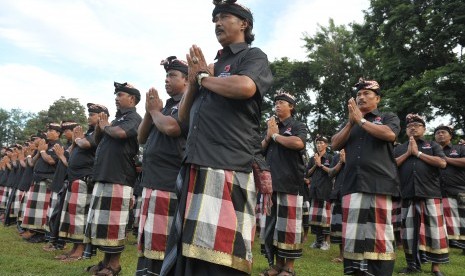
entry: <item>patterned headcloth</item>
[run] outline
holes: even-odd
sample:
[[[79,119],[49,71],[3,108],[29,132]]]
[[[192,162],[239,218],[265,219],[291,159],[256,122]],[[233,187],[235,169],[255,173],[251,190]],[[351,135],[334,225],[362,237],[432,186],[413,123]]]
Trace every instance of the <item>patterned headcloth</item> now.
[[[357,90],[358,91],[363,89],[370,90],[374,92],[379,95],[380,95],[380,87],[377,81],[373,80],[364,80],[363,78],[359,78],[359,82],[354,85],[354,86]]]
[[[406,123],[407,125],[414,122],[418,122],[423,124],[424,127],[426,125],[425,120],[423,117],[418,114],[411,113],[406,116]]]
[[[114,94],[115,94],[119,92],[124,92],[135,96],[136,100],[136,104],[140,102],[141,97],[140,93],[138,89],[134,88],[128,86],[127,82],[123,83],[114,82],[115,91]]]
[[[294,105],[295,107],[295,97],[286,92],[281,91],[277,93],[274,99],[274,103],[275,102],[278,100],[283,100],[288,102]]]
[[[91,113],[100,113],[102,112],[106,113],[109,117],[109,112],[107,108],[108,107],[103,106],[103,105],[91,103],[87,103],[88,112]]]
[[[175,56],[171,56],[161,61],[160,65],[163,65],[165,69],[166,73],[167,72],[170,70],[176,70],[181,72],[185,74],[186,76],[188,73],[188,66],[186,62],[182,60],[177,59],[177,57]]]
[[[58,131],[58,132],[62,133],[63,130],[62,129],[60,124],[58,123],[50,123],[47,125],[47,129],[50,129]]]
[[[215,16],[219,13],[227,13],[232,14],[248,21],[251,27],[253,27],[253,16],[250,10],[247,8],[235,2],[238,0],[214,0],[213,3],[215,7],[212,13],[212,20],[214,20]]]
[[[78,123],[76,123],[76,122],[72,120],[67,120],[69,121],[62,121],[61,126],[61,127],[63,131],[68,130],[66,129],[73,130],[77,125],[78,127]]]
[[[438,130],[445,130],[452,136],[454,135],[454,131],[452,126],[444,125],[445,124],[441,124],[435,128],[434,131],[434,133],[435,135]]]

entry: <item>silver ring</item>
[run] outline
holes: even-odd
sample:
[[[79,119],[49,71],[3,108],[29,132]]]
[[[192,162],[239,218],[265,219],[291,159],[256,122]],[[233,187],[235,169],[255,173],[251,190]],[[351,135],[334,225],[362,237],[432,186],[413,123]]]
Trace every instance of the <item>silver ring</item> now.
[[[199,61],[197,57],[195,56],[192,57],[192,62],[195,64],[197,64]]]
[[[154,96],[150,95],[152,96],[149,96],[149,99],[154,99]]]

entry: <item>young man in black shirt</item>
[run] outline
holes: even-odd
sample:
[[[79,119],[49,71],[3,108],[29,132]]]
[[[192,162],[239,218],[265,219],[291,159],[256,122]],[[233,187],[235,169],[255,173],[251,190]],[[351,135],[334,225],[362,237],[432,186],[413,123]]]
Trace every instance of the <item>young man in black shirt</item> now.
[[[70,154],[68,162],[67,172],[69,184],[67,188],[66,195],[63,205],[62,213],[59,231],[59,237],[73,243],[71,250],[65,254],[55,257],[64,262],[73,262],[81,259],[84,251],[84,230],[87,220],[87,216],[92,195],[92,179],[95,151],[97,146],[94,140],[93,134],[98,123],[99,114],[103,112],[109,116],[108,110],[105,106],[92,103],[87,103],[88,113],[88,131],[84,134],[81,126],[75,126],[72,130],[72,137],[73,149]]]
[[[314,242],[311,246],[311,248],[318,248],[322,250],[330,250],[330,235],[331,207],[331,202],[328,200],[333,186],[332,181],[328,175],[333,156],[327,152],[329,139],[324,136],[320,136],[315,139],[315,142],[317,151],[312,159],[311,158],[308,167],[307,176],[311,177],[310,194],[309,224],[312,226],[312,232],[317,236]]]
[[[344,274],[351,274],[363,275],[367,273],[378,276],[385,275],[392,275],[395,261],[393,226],[391,220],[392,204],[392,196],[398,196],[398,178],[396,165],[393,156],[393,144],[400,130],[399,118],[395,114],[380,112],[377,107],[381,99],[379,84],[375,81],[360,79],[356,85],[357,93],[356,99],[351,98],[348,102],[349,120],[339,132],[332,137],[332,146],[333,150],[345,149],[346,157],[344,172],[344,184],[341,191],[342,198],[343,218]]]
[[[218,53],[214,68],[209,68],[200,48],[194,45],[187,56],[189,88],[180,103],[179,116],[181,122],[187,122],[190,118],[189,133],[186,145],[185,166],[180,170],[185,183],[177,182],[185,187],[183,194],[178,196],[181,221],[173,222],[173,230],[170,235],[174,242],[183,241],[175,246],[168,246],[161,275],[173,267],[175,259],[179,255],[176,271],[177,275],[188,275],[193,272],[199,275],[238,275],[252,273],[252,244],[254,239],[256,194],[252,173],[252,164],[255,153],[260,152],[260,136],[259,132],[260,106],[263,96],[271,85],[272,77],[266,55],[260,49],[249,47],[254,38],[252,33],[253,19],[251,12],[240,4],[217,1],[212,15],[216,36],[223,48]]]
[[[271,252],[266,252],[269,263],[273,264],[276,257],[276,265],[264,270],[263,275],[278,273],[282,275],[291,275],[294,271],[294,261],[302,256],[302,239],[303,227],[302,223],[303,207],[303,197],[301,189],[304,185],[303,180],[305,168],[301,154],[305,147],[307,132],[306,125],[294,119],[296,101],[293,96],[282,91],[275,98],[275,111],[278,118],[273,117],[268,120],[268,126],[265,138],[262,142],[262,147],[266,154],[266,160],[270,166],[273,188],[273,206],[270,215],[266,218],[265,231],[261,232],[266,236],[262,237]]]
[[[140,91],[126,83],[122,84],[114,82],[116,99],[115,100],[117,111],[115,119],[110,123],[108,119],[108,114],[102,111],[99,115],[98,125],[95,129],[94,138],[97,145],[93,170],[93,181],[95,181],[85,232],[85,241],[97,247],[105,254],[103,261],[96,265],[88,267],[87,271],[94,274],[113,275],[117,274],[121,271],[120,258],[126,237],[126,229],[129,218],[129,214],[132,202],[132,188],[136,179],[136,171],[134,159],[138,151],[137,130],[142,119],[136,111],[136,106],[140,100]]]
[[[440,144],[444,152],[447,164],[446,168],[441,170],[441,187],[443,199],[443,206],[449,240],[450,247],[455,247],[463,249],[465,253],[465,146],[461,145],[453,145],[451,142],[454,132],[452,127],[444,125],[440,125],[434,130],[435,140],[438,144]]]
[[[400,274],[408,274],[420,272],[422,262],[428,261],[432,263],[431,272],[437,276],[443,275],[439,270],[439,264],[449,262],[448,253],[448,245],[446,227],[443,215],[442,198],[439,175],[441,169],[445,168],[447,164],[444,159],[445,155],[440,145],[433,141],[426,140],[423,136],[426,129],[424,119],[417,114],[408,114],[406,118],[408,141],[396,147],[394,152],[398,166],[401,183],[402,211],[402,222],[401,235],[403,242],[403,246],[407,263],[407,267],[401,270]]]
[[[137,267],[136,275],[159,275],[164,257],[169,232],[177,204],[177,197],[175,192],[177,176],[181,167],[188,130],[188,122],[181,123],[178,118],[178,105],[188,86],[187,76],[188,72],[187,63],[172,56],[161,62],[166,71],[165,86],[166,91],[170,97],[164,107],[156,89],[152,87],[147,93],[144,117],[138,131],[138,139],[140,144],[145,144],[143,153],[141,186],[143,187],[142,194],[142,203],[140,212],[138,240],[139,261]]]

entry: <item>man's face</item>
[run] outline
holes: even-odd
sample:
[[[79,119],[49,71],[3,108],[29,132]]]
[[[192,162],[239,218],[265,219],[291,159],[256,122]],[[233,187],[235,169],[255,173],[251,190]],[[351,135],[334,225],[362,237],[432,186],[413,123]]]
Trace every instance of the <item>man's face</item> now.
[[[91,126],[96,126],[98,122],[98,113],[89,112],[88,115],[87,121],[88,119],[88,125]]]
[[[409,137],[413,136],[414,138],[418,138],[422,137],[425,131],[425,126],[420,122],[413,122],[408,124],[407,123],[407,127],[406,132],[408,136]]]
[[[356,101],[357,105],[362,112],[369,112],[377,108],[377,106],[380,100],[380,96],[375,93],[374,91],[370,90],[366,90],[362,89],[357,92]]]
[[[122,108],[130,108],[135,106],[135,96],[129,94],[125,92],[120,91],[115,94],[115,104],[118,110]]]
[[[60,136],[60,132],[57,131],[53,129],[48,129],[46,135],[48,140],[53,141],[54,141],[58,140]]]
[[[165,82],[165,87],[167,94],[171,97],[172,97],[179,94],[184,92],[186,87],[187,87],[187,80],[184,76],[183,73],[177,70],[170,70],[166,73]]]
[[[67,129],[63,132],[63,134],[67,140],[71,140],[72,138],[73,132],[71,131],[73,130]]]
[[[245,40],[244,31],[247,26],[246,21],[239,18],[231,14],[227,13],[218,13],[214,18],[213,22],[215,23],[215,33],[218,41],[223,47],[235,43],[244,42]]]
[[[316,141],[316,147],[318,152],[322,152],[326,151],[327,145],[327,143],[323,141]]]
[[[275,103],[275,112],[278,117],[283,118],[287,118],[287,117],[291,116],[292,105],[288,102],[283,100],[276,100]]]
[[[452,137],[448,131],[441,129],[439,130],[437,130],[435,134],[435,141],[438,143],[442,145],[446,145],[449,144],[452,138]]]

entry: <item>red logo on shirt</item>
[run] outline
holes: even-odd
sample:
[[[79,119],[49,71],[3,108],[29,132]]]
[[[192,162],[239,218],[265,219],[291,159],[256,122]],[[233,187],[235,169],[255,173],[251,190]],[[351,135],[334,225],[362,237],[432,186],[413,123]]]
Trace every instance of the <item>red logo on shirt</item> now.
[[[458,156],[459,155],[457,151],[458,150],[453,149],[450,154],[450,156]]]
[[[426,143],[421,147],[424,149],[431,149],[431,144],[427,143]]]
[[[382,124],[382,118],[378,116],[378,117],[375,118],[373,122],[373,123],[378,125]]]
[[[231,65],[226,65],[223,72],[229,72],[230,70]]]

